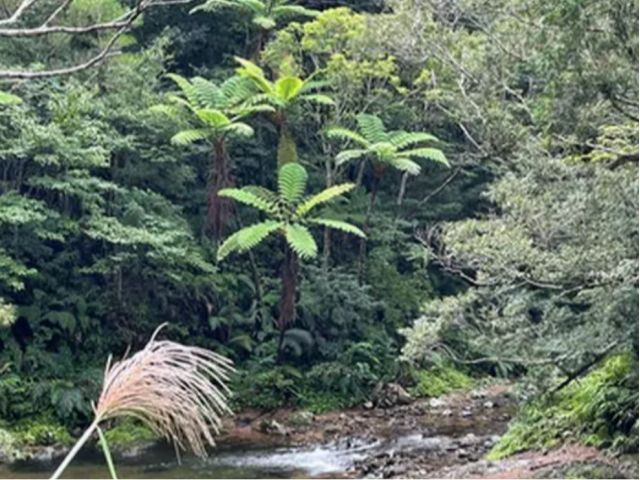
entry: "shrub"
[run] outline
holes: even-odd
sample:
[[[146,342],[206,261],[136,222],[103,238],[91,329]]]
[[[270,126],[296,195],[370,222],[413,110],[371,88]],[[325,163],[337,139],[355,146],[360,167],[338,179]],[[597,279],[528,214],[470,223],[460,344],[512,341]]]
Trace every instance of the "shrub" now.
[[[638,450],[638,405],[637,372],[634,368],[631,354],[619,354],[611,357],[599,368],[586,375],[580,382],[574,382],[550,398],[542,399],[524,407],[518,417],[510,426],[508,431],[493,448],[488,455],[488,459],[498,459],[525,450],[552,447],[560,443],[565,436],[574,436],[587,444],[599,447],[611,447],[621,450]]]
[[[413,376],[417,384],[410,390],[413,395],[421,397],[434,397],[446,394],[456,390],[463,390],[473,387],[474,380],[465,373],[450,366],[436,366],[429,369],[416,371]]]

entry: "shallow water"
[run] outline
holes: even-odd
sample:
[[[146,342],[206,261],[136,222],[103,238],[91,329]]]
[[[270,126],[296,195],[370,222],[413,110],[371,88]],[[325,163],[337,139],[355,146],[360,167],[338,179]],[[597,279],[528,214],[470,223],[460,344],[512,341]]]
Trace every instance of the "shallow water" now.
[[[341,446],[330,444],[328,445],[300,448],[284,447],[254,448],[242,447],[222,447],[212,451],[209,458],[203,460],[193,457],[186,457],[178,464],[173,449],[165,446],[156,446],[133,458],[124,458],[116,459],[116,467],[119,478],[289,478],[312,477],[345,471],[355,461],[362,458],[368,450],[375,448],[376,444],[362,444],[355,446]],[[84,452],[66,471],[62,478],[109,478],[109,474],[103,459],[98,452]],[[56,462],[35,462],[31,461],[14,464],[10,466],[0,464],[0,478],[48,478],[55,468]]]

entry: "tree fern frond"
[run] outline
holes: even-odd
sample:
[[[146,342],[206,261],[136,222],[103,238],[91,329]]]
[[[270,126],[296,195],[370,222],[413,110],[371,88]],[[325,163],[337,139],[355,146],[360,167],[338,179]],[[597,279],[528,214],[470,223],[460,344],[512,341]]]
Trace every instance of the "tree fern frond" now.
[[[333,127],[326,130],[326,134],[328,138],[342,140],[351,141],[356,143],[364,147],[368,146],[370,143],[368,140],[358,133],[348,129],[341,127]]]
[[[224,133],[229,133],[236,136],[248,138],[254,136],[254,129],[249,125],[243,122],[234,122],[224,127]]]
[[[171,139],[171,143],[178,145],[185,145],[190,144],[199,140],[208,140],[210,134],[211,134],[210,130],[206,129],[190,129],[186,130],[183,130],[174,135]]]
[[[276,23],[275,19],[269,16],[263,15],[257,15],[252,18],[252,22],[261,28],[265,30],[271,30],[276,27]]]
[[[217,254],[218,261],[222,260],[231,253],[236,251],[241,252],[247,251],[257,245],[273,232],[282,227],[282,223],[275,221],[266,221],[250,226],[246,227],[236,232],[226,239],[219,248]]]
[[[335,102],[332,98],[327,95],[321,94],[305,94],[300,97],[300,100],[321,105],[332,106],[336,106]]]
[[[407,158],[399,157],[394,157],[390,163],[396,169],[407,173],[414,176],[419,174],[421,170],[421,166],[415,162]]]
[[[219,9],[225,8],[237,8],[238,6],[236,2],[229,0],[208,0],[208,1],[191,9],[189,13],[192,14],[198,12],[198,11],[213,12]]]
[[[331,82],[327,80],[312,80],[310,76],[304,82],[301,92],[302,93],[314,92],[318,90],[325,89],[332,86]]]
[[[318,16],[320,12],[315,10],[309,9],[299,5],[280,5],[282,6],[277,6],[272,9],[272,15],[277,18],[298,17],[308,17],[312,18]]]
[[[297,208],[295,213],[298,218],[304,217],[307,214],[314,208],[319,205],[326,203],[347,192],[355,188],[355,184],[351,183],[344,183],[342,184],[332,186],[304,200]]]
[[[221,107],[227,108],[236,107],[257,93],[255,83],[249,78],[236,75],[231,77],[222,83],[219,88],[220,95],[224,98]]]
[[[285,101],[289,101],[297,96],[305,83],[298,77],[286,76],[278,79],[275,83],[275,93],[281,98]]]
[[[203,108],[197,109],[195,111],[196,116],[203,122],[215,128],[220,128],[228,126],[231,122],[229,118],[221,111],[213,108]]]
[[[268,214],[273,214],[276,210],[276,206],[274,202],[269,201],[246,188],[241,189],[233,188],[226,188],[228,189],[223,189],[218,192],[218,196],[230,198],[244,204],[260,210]]]
[[[317,254],[317,245],[312,235],[308,229],[302,225],[298,224],[289,224],[285,226],[285,236],[288,244],[300,258],[314,258]]]
[[[242,188],[242,190],[247,191],[267,202],[275,207],[278,203],[279,199],[276,193],[266,188],[260,186],[251,185]]]
[[[389,138],[389,142],[393,144],[399,151],[410,146],[426,142],[435,142],[440,141],[435,136],[425,132],[410,132],[401,131],[397,132],[392,132]]]
[[[267,94],[272,95],[274,92],[274,85],[266,77],[263,70],[256,64],[248,60],[238,57],[233,58],[242,66],[237,69],[237,73],[241,76],[251,79],[260,90]]]
[[[355,159],[361,158],[365,156],[369,153],[368,150],[362,149],[352,149],[348,150],[344,150],[337,154],[336,159],[336,164],[341,165]]]
[[[388,135],[381,119],[375,115],[367,114],[359,114],[356,118],[360,131],[362,134],[369,142],[374,143],[384,142],[388,141]]]
[[[413,157],[422,158],[434,161],[446,165],[448,168],[450,165],[444,154],[441,150],[434,148],[416,148],[418,149],[406,150],[399,153],[404,157]]]
[[[202,108],[211,108],[220,109],[224,107],[223,103],[224,98],[219,86],[208,80],[198,76],[191,79],[191,83],[193,87],[195,96],[198,98],[198,105]]]
[[[309,223],[317,224],[323,226],[353,234],[362,238],[366,238],[365,234],[362,230],[355,226],[349,223],[341,221],[329,219],[319,218],[313,218],[308,220]]]
[[[180,89],[191,106],[195,107],[199,106],[199,101],[196,89],[189,81],[189,80],[182,76],[174,73],[168,73],[166,76],[174,82]]]
[[[278,173],[278,186],[279,194],[287,201],[293,203],[297,202],[302,196],[304,193],[308,176],[306,170],[299,163],[287,163],[281,167]]]

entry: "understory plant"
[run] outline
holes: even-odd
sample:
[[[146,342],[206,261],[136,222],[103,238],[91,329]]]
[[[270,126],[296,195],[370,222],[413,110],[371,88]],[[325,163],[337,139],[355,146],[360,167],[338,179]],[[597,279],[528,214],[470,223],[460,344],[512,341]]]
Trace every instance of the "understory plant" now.
[[[287,163],[278,170],[278,191],[274,192],[260,186],[249,186],[239,189],[224,189],[219,192],[219,196],[228,197],[266,213],[267,219],[237,231],[225,240],[218,250],[217,255],[219,262],[233,252],[242,252],[252,249],[272,234],[278,234],[284,238],[284,259],[282,265],[282,287],[279,308],[279,317],[275,323],[280,333],[277,352],[281,353],[286,329],[295,321],[295,297],[297,288],[298,266],[298,258],[307,259],[317,256],[318,247],[308,227],[317,226],[331,228],[362,237],[366,236],[358,227],[342,221],[316,216],[314,211],[319,207],[353,189],[355,185],[351,183],[344,183],[330,187],[314,195],[304,197],[308,177],[306,169],[297,163]]]
[[[233,369],[231,360],[203,348],[187,346],[174,342],[155,339],[164,324],[156,329],[145,348],[128,358],[111,364],[111,357],[106,364],[102,390],[97,403],[94,407],[94,419],[61,463],[51,478],[58,479],[94,432],[98,433],[99,439],[112,477],[117,478],[108,443],[100,426],[106,420],[124,417],[132,417],[140,420],[159,436],[173,442],[177,449],[193,451],[197,456],[207,457],[206,447],[215,445],[212,432],[219,433],[222,415],[232,413],[227,404],[228,389],[226,384]]]

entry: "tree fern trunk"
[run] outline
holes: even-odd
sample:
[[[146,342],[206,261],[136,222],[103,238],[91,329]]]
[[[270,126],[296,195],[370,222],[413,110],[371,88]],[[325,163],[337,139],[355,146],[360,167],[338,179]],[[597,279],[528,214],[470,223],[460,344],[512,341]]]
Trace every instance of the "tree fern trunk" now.
[[[288,163],[296,163],[298,160],[297,149],[294,138],[284,119],[279,129],[279,138],[277,154],[278,168],[279,168]]]
[[[219,139],[214,143],[213,159],[212,166],[208,180],[208,192],[207,232],[216,240],[223,238],[225,229],[233,215],[233,201],[227,198],[219,197],[218,192],[222,189],[230,187],[233,185],[228,156],[226,151],[224,139]]]
[[[375,202],[383,174],[383,170],[376,170],[374,173],[374,180],[370,197],[370,201],[366,213],[363,229],[364,233],[368,236],[370,219],[375,206]],[[360,240],[358,262],[358,278],[361,285],[364,281],[366,254],[366,250],[367,238],[361,238]]]
[[[297,285],[298,264],[297,255],[289,246],[285,241],[284,259],[282,269],[282,285],[281,296],[279,304],[279,316],[277,322],[277,326],[279,330],[278,355],[278,359],[282,360],[284,335],[287,329],[295,321],[295,305]]]

